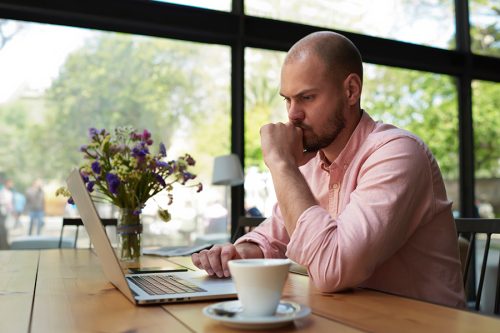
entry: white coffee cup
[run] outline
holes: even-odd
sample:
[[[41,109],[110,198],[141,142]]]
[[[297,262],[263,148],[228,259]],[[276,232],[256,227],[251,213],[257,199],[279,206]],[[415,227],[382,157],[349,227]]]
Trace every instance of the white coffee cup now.
[[[238,296],[243,308],[241,315],[250,317],[253,316],[270,316],[274,315],[279,304],[291,261],[288,259],[237,259],[228,262],[231,275],[235,283]]]

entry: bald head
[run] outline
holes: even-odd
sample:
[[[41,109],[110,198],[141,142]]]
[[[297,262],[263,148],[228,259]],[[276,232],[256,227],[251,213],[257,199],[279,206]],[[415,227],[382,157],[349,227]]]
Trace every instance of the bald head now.
[[[354,44],[346,37],[337,33],[328,31],[320,31],[308,35],[294,44],[287,54],[285,61],[286,64],[299,60],[303,60],[311,56],[317,56],[325,65],[327,71],[335,75],[336,78],[343,80],[351,73],[357,74],[362,81],[363,76],[362,61],[360,53]]]

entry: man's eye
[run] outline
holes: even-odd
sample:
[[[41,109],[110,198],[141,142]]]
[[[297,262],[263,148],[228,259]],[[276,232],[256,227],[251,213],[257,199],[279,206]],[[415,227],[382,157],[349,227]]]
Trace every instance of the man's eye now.
[[[306,101],[312,100],[313,98],[313,96],[311,95],[306,95],[302,96],[302,99]]]

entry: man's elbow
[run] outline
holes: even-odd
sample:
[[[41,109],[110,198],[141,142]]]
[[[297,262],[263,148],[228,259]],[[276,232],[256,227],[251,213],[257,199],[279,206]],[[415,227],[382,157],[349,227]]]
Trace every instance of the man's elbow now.
[[[331,293],[344,291],[358,286],[365,280],[364,275],[356,274],[359,272],[354,272],[351,270],[341,270],[319,271],[311,270],[309,266],[308,272],[311,279],[316,289],[324,293]]]
[[[349,283],[347,283],[341,278],[337,276],[325,276],[321,277],[310,275],[314,285],[317,290],[323,293],[330,293],[339,292],[343,291],[352,287]]]

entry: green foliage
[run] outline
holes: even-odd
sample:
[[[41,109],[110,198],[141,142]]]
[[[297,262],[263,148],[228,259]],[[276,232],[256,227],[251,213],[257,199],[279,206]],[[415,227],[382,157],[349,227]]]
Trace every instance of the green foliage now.
[[[481,178],[489,178],[500,177],[500,84],[481,81],[473,81],[473,108],[475,167],[476,177]]]
[[[486,0],[476,0],[470,1],[471,27],[471,48],[475,53],[499,57],[500,55],[500,7],[498,1]]]
[[[18,184],[29,184],[34,177],[58,180],[65,179],[70,168],[78,165],[80,160],[79,148],[86,139],[89,127],[104,128],[132,126],[140,130],[146,128],[155,133],[154,142],[163,142],[171,148],[173,139],[183,142],[182,151],[191,150],[201,163],[212,163],[213,156],[229,152],[230,133],[229,48],[215,45],[207,45],[116,33],[96,32],[83,46],[68,56],[58,75],[43,95],[32,98],[22,97],[15,101],[0,106],[0,121],[2,125],[2,135],[0,139],[0,153],[2,157],[2,170]],[[169,154],[168,158],[177,158]],[[202,169],[200,175],[206,171]]]
[[[199,64],[202,57],[208,57],[197,44],[121,34],[102,33],[87,41],[86,45],[70,55],[46,95],[48,102],[48,110],[45,122],[47,126],[42,134],[48,144],[46,153],[55,158],[52,164],[44,170],[47,177],[61,178],[65,175],[68,165],[78,164],[78,149],[86,135],[87,129],[91,127],[104,128],[123,126],[133,126],[139,129],[147,128],[158,135],[153,140],[164,142],[169,147],[176,132],[182,129],[192,130],[201,124],[209,110],[199,101],[206,101],[209,93],[206,88],[207,76]],[[189,123],[189,129],[183,124]]]
[[[419,136],[429,147],[437,159],[445,178],[458,178],[458,122],[456,89],[452,78],[442,75],[386,67],[365,65],[367,74],[365,80],[362,105],[374,119],[390,123],[407,130]]]
[[[183,117],[199,117],[200,110],[191,93],[192,85],[199,85],[194,71],[186,68],[195,68],[191,54],[196,54],[196,49],[187,45],[181,48],[175,47],[172,42],[155,39],[137,38],[133,36],[120,34],[102,34],[96,38],[89,40],[83,48],[70,55],[46,95],[49,102],[49,111],[46,122],[48,126],[46,134],[49,142],[50,155],[57,156],[57,167],[74,164],[78,159],[78,148],[90,127],[104,128],[129,125],[138,128],[148,128],[154,133],[162,133],[156,140],[164,141],[168,147],[174,131]],[[59,135],[64,133],[65,141],[62,145],[67,149],[61,151]]]
[[[475,173],[476,178],[487,178],[500,177],[500,84],[491,82],[479,81],[473,81],[472,86],[473,95],[472,99],[473,109]],[[500,15],[500,8],[497,2],[489,0],[475,0],[471,2],[471,13],[473,17],[482,15],[484,20],[473,19],[471,23],[471,32],[472,50],[477,53],[491,56],[500,57],[500,22],[498,18]]]
[[[260,144],[260,127],[269,122],[286,121],[287,117],[286,109],[279,92],[279,84],[280,70],[285,54],[282,52],[269,51],[253,49],[248,49],[246,55],[245,90],[245,167],[256,166],[261,170],[265,170]]]
[[[39,169],[41,160],[36,158],[39,150],[32,148],[36,146],[36,133],[39,132],[41,126],[35,112],[40,107],[40,101],[28,99],[20,99],[15,101],[5,104],[0,107],[0,121],[2,129],[0,137],[0,141],[1,171],[5,172],[8,178],[12,179],[17,190],[24,191],[31,183],[36,178],[40,176]],[[19,170],[30,170],[30,172],[19,172]]]

